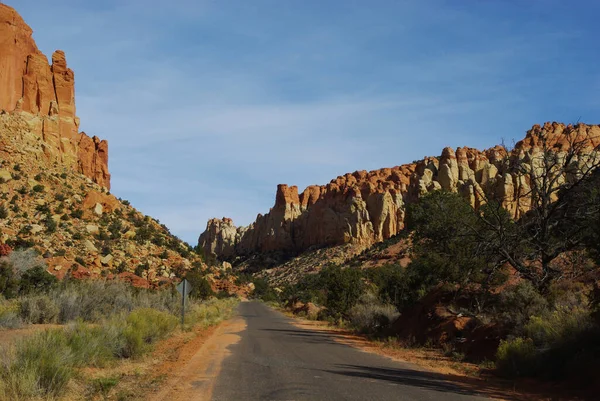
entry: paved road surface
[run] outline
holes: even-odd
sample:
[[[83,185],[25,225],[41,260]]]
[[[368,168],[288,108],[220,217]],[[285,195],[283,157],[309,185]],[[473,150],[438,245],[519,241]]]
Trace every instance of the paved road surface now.
[[[395,362],[380,356],[363,352],[336,342],[328,334],[301,329],[290,324],[290,319],[258,302],[247,302],[240,305],[239,313],[246,321],[248,328],[240,333],[241,341],[229,347],[231,354],[223,361],[220,373],[213,389],[213,401],[276,400],[461,400],[484,400],[458,385],[442,380],[440,375],[423,371],[411,364]]]

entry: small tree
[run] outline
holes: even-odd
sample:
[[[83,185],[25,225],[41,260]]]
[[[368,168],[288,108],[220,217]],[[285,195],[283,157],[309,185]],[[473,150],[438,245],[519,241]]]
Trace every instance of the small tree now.
[[[528,210],[520,219],[519,224],[515,225],[506,220],[506,211],[498,207],[488,207],[487,212],[479,215],[485,227],[482,236],[494,239],[492,247],[498,255],[539,289],[546,290],[552,282],[561,278],[563,273],[555,261],[558,257],[566,252],[582,247],[590,234],[590,221],[597,221],[600,210],[598,202],[597,187],[594,171],[600,166],[600,152],[598,146],[594,147],[595,139],[579,133],[576,127],[569,126],[561,137],[552,136],[544,131],[537,136],[538,144],[535,151],[530,151],[523,157],[507,159],[508,170],[519,177],[520,184],[515,201],[518,204],[526,205]],[[500,201],[492,197],[487,201],[498,205]]]
[[[199,299],[208,299],[215,295],[209,282],[206,278],[200,271],[196,270],[192,270],[187,273],[185,277],[191,285],[192,290],[189,296]]]
[[[414,230],[412,251],[413,259],[408,269],[412,286],[417,296],[422,295],[439,283],[457,284],[459,291],[471,284],[478,284],[484,297],[473,297],[479,311],[483,308],[490,288],[499,285],[507,279],[503,268],[504,260],[497,255],[492,239],[480,216],[488,214],[487,207],[477,213],[458,193],[443,191],[436,191],[426,195],[408,209],[408,227]],[[501,222],[508,224],[510,220],[506,213]],[[497,216],[503,216],[500,212]]]
[[[324,268],[320,274],[326,289],[326,306],[331,312],[345,315],[356,304],[363,292],[364,286],[362,279],[362,274],[360,270],[351,268],[342,269],[339,265],[331,265]]]
[[[58,281],[56,277],[47,272],[45,268],[41,266],[37,266],[24,272],[21,277],[20,284],[20,293],[25,294],[31,292],[45,292],[51,289]]]
[[[13,266],[9,263],[3,260],[0,264],[0,294],[7,298],[12,298],[16,296],[18,292],[19,286],[19,281],[15,273]]]

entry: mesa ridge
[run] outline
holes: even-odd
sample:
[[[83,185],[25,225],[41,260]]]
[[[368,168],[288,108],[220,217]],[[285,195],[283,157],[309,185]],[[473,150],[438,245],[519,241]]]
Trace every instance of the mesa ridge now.
[[[259,214],[255,222],[246,227],[236,227],[230,218],[209,219],[205,231],[199,236],[199,245],[206,253],[225,260],[258,252],[281,251],[301,252],[312,247],[334,246],[349,243],[369,246],[397,235],[405,226],[405,207],[429,192],[443,190],[460,193],[474,208],[478,208],[490,197],[498,199],[514,218],[519,218],[530,208],[526,195],[531,189],[527,176],[515,174],[511,167],[517,161],[530,160],[542,151],[542,137],[552,152],[564,152],[570,145],[570,140],[586,141],[578,162],[586,162],[585,152],[590,152],[600,144],[600,126],[581,124],[575,126],[554,122],[541,125],[534,125],[511,151],[499,145],[483,151],[468,147],[444,148],[440,157],[427,157],[417,162],[371,171],[357,171],[340,176],[323,186],[309,186],[300,194],[296,186],[278,185],[273,208],[265,215]]]

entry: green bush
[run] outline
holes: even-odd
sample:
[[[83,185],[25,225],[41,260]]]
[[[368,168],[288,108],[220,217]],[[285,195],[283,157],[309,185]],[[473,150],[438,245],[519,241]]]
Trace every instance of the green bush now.
[[[373,334],[380,333],[386,329],[399,317],[399,313],[394,305],[384,304],[380,302],[376,295],[368,292],[361,297],[358,303],[351,308],[348,313],[348,317],[351,324],[355,329],[362,333]]]
[[[0,298],[0,328],[11,329],[16,329],[22,327],[23,323],[19,315],[19,304],[13,301],[5,301]]]
[[[253,280],[254,288],[252,296],[266,302],[277,302],[279,299],[277,292],[273,289],[266,279],[260,278],[256,278]]]
[[[186,313],[186,319],[185,323],[189,326],[200,325],[204,327],[210,326],[215,324],[230,317],[234,308],[239,302],[237,298],[214,299],[200,303],[196,303],[191,305]]]
[[[496,354],[496,367],[501,375],[508,377],[520,377],[533,375],[538,370],[537,352],[536,348],[532,340],[519,337],[512,340],[507,340],[501,341]]]
[[[73,355],[67,344],[67,338],[62,330],[49,330],[32,335],[18,343],[13,359],[6,370],[2,372],[5,393],[8,399],[25,399],[56,397],[63,392],[74,373],[72,362]]]
[[[501,292],[500,297],[500,301],[496,313],[500,322],[511,329],[513,333],[522,334],[523,327],[531,316],[544,314],[548,310],[549,306],[546,300],[530,282],[523,281],[515,285],[508,287]]]
[[[0,261],[0,294],[6,298],[14,298],[18,293],[19,285],[19,281],[14,270],[13,266],[9,263],[5,261]]]
[[[592,328],[594,324],[588,311],[578,309],[574,310],[560,309],[547,314],[543,317],[539,316],[532,316],[529,322],[525,325],[524,330],[527,336],[532,339],[537,346],[542,348],[556,346],[557,344],[576,340],[580,333],[584,332]]]
[[[376,268],[367,270],[367,276],[372,283],[378,288],[378,296],[381,302],[395,305],[400,310],[409,305],[416,300],[416,295],[411,286],[411,279],[408,270],[397,264],[389,264]]]
[[[185,277],[189,282],[192,288],[190,296],[198,299],[205,300],[210,298],[215,295],[209,282],[204,275],[200,272],[196,270],[191,270],[193,271],[188,272]]]
[[[357,269],[349,268],[343,269],[339,266],[328,266],[323,269],[320,274],[322,279],[325,284],[326,292],[326,300],[325,305],[330,313],[346,315],[349,310],[355,305],[362,294],[364,290],[364,285],[362,279],[362,272]]]
[[[32,292],[47,292],[58,283],[58,279],[46,271],[44,267],[40,266],[36,266],[24,272],[21,277],[19,294],[26,294]]]
[[[284,290],[282,294],[283,299],[290,301],[295,301],[297,300],[303,303],[311,302],[317,305],[325,305],[326,301],[326,287],[320,274],[310,274],[303,277],[294,285],[287,286]]]
[[[177,318],[172,315],[152,309],[139,309],[132,312],[127,319],[127,325],[123,333],[125,340],[122,350],[121,356],[128,358],[134,358],[139,356],[146,352],[151,344],[165,336],[177,326]]]
[[[595,323],[588,310],[580,308],[571,309],[567,308],[560,308],[540,316],[533,316],[525,325],[522,331],[528,337],[502,342],[497,352],[497,364],[498,370],[501,374],[509,377],[528,376],[552,380],[571,378],[581,380],[585,378],[591,381],[594,372],[600,368],[600,328]]]
[[[64,330],[67,337],[67,343],[73,355],[73,366],[85,366],[102,367],[119,355],[120,350],[124,347],[124,340],[122,336],[123,330],[123,323],[118,323],[117,324],[115,319],[100,325],[89,325],[82,322],[78,322],[69,326]]]

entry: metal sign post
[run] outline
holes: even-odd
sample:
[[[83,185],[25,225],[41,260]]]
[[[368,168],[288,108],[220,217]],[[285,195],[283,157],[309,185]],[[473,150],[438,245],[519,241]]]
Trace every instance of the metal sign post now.
[[[181,324],[182,330],[184,329],[185,313],[186,302],[186,298],[190,292],[191,292],[192,288],[188,281],[184,279],[176,286],[177,290],[182,296],[182,305],[181,320]]]

